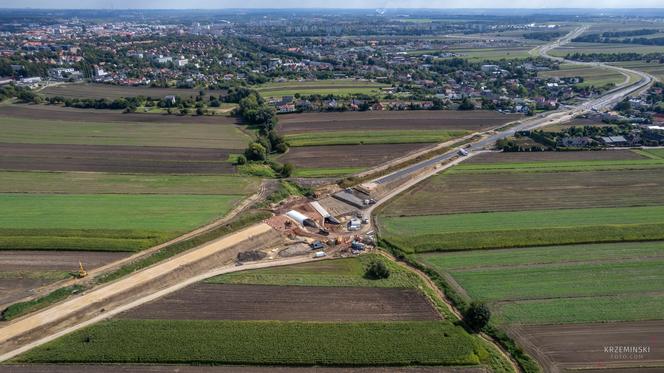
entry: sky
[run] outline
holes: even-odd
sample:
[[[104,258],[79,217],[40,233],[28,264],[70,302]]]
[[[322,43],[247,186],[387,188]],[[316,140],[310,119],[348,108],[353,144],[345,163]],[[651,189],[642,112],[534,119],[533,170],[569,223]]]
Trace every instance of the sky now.
[[[172,0],[23,0],[0,0],[0,8],[34,8],[107,9],[214,9],[233,8],[571,8],[664,8],[664,0],[641,0],[637,1],[627,0],[475,0],[471,1],[465,0],[352,0],[340,1],[318,0]]]

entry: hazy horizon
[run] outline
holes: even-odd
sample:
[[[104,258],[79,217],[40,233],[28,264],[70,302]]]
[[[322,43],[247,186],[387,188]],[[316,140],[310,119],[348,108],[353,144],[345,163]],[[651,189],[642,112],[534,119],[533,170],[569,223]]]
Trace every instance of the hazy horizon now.
[[[343,4],[326,2],[321,0],[307,1],[283,0],[275,7],[275,2],[262,0],[252,1],[230,0],[193,0],[184,2],[173,0],[148,0],[142,1],[120,0],[91,0],[86,2],[84,8],[78,0],[62,0],[57,2],[58,6],[53,7],[53,1],[47,0],[28,0],[20,2],[0,0],[0,8],[11,9],[105,9],[153,9],[157,10],[178,9],[213,9],[217,10],[226,9],[364,9],[382,8],[387,9],[468,9],[584,9],[640,9],[649,8],[664,9],[664,5],[661,0],[641,0],[637,6],[625,6],[625,0],[580,0],[573,2],[566,0],[475,0],[470,7],[469,2],[462,0],[440,1],[410,0],[405,1],[383,0],[359,0]]]

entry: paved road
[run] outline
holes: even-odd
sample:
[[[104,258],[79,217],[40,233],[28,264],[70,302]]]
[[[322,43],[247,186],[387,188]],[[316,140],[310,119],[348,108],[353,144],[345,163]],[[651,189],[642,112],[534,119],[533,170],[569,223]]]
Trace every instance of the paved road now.
[[[587,65],[595,66],[617,71],[628,77],[623,85],[605,93],[601,96],[573,107],[569,107],[525,120],[515,125],[494,133],[487,132],[485,137],[475,142],[470,143],[467,150],[471,152],[480,150],[492,145],[498,140],[512,136],[519,131],[531,130],[551,124],[567,122],[579,115],[592,110],[601,110],[612,106],[630,94],[641,90],[653,81],[653,77],[645,73],[600,63],[578,62],[548,55],[551,50],[570,42],[573,38],[577,37],[587,30],[588,25],[574,30],[562,38],[544,46],[533,49],[533,52],[543,57],[570,64]],[[439,163],[447,161],[457,156],[458,148],[454,150],[408,167],[372,181],[377,184],[385,184],[402,178]],[[634,83],[629,83],[629,74],[639,76],[640,80]]]

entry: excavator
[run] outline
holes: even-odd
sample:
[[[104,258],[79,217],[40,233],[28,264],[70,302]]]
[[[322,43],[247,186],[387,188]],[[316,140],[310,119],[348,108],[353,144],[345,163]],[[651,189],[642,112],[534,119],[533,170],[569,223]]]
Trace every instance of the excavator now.
[[[87,276],[88,274],[87,272],[84,268],[81,261],[79,261],[79,269],[77,273],[76,272],[76,277],[79,278],[83,278]]]

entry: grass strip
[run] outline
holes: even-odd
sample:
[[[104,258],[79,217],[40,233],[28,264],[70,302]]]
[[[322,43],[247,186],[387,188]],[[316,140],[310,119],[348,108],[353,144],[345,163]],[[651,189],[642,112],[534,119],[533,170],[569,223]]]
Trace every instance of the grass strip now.
[[[434,143],[443,142],[456,137],[461,137],[470,133],[470,131],[454,130],[378,130],[376,131],[346,131],[324,132],[317,132],[286,135],[286,140],[290,146],[296,147],[307,146],[338,145],[384,144],[419,143]]]
[[[50,305],[65,299],[71,295],[82,291],[84,288],[78,285],[74,285],[58,289],[42,297],[28,301],[15,303],[9,306],[3,311],[1,316],[3,321],[8,321],[34,311],[48,307]]]

